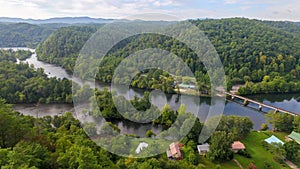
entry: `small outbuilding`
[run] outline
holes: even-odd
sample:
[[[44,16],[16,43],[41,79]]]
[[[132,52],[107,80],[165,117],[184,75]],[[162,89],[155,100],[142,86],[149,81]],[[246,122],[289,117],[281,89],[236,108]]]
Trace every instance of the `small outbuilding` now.
[[[209,153],[210,147],[210,145],[206,143],[206,144],[201,145],[197,145],[197,148],[200,155],[205,155],[208,151]]]
[[[293,131],[289,136],[288,134],[288,138],[292,140],[293,140],[299,144],[300,144],[300,133],[295,132]]]
[[[280,144],[284,145],[284,142],[277,138],[276,136],[272,135],[271,137],[264,140],[265,141],[270,144],[272,144],[277,143],[275,144]]]
[[[188,89],[197,89],[195,85],[183,84],[179,84],[179,88]]]
[[[135,149],[136,154],[138,154],[144,149],[148,147],[148,144],[144,142],[140,143],[136,150]]]
[[[171,143],[173,144],[170,144],[168,149],[166,153],[167,153],[167,157],[171,160],[181,160],[182,158],[183,157],[180,149],[179,144],[175,143]]]
[[[232,148],[231,148],[233,152],[237,153],[237,152],[241,150],[245,150],[246,148],[244,144],[239,141],[235,141],[232,145]]]

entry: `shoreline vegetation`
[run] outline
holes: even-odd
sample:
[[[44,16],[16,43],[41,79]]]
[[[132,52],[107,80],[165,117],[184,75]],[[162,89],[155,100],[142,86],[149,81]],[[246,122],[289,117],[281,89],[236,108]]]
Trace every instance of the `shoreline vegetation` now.
[[[300,92],[300,60],[299,58],[300,52],[298,47],[300,43],[300,30],[299,26],[293,23],[264,21],[241,18],[230,18],[214,20],[209,19],[203,20],[191,20],[190,22],[195,25],[204,32],[215,47],[219,55],[224,67],[228,89],[229,92],[231,87],[238,84],[246,84],[239,91],[240,95],[249,94],[272,93],[279,93]],[[117,44],[103,60],[103,65],[101,65],[98,73],[96,79],[103,82],[110,82],[115,68],[118,64],[132,52],[144,49],[148,47],[157,47],[160,49],[171,51],[183,60],[190,68],[195,75],[199,87],[199,91],[209,92],[210,79],[207,74],[207,70],[195,54],[184,45],[177,41],[163,36],[149,35],[142,35],[133,37],[127,42]],[[91,26],[74,26],[56,30],[52,35],[37,47],[38,60],[62,66],[69,72],[73,72],[74,65],[80,49],[86,41],[99,27]],[[140,76],[135,78],[136,82],[132,83],[133,87],[153,89],[160,89],[167,93],[174,93],[173,89],[167,87],[163,87],[163,83],[172,85],[171,79],[160,79],[159,76],[152,76],[159,73],[153,71],[148,77],[155,77],[154,80],[146,80],[146,76]],[[59,51],[60,47],[64,47],[64,51]],[[76,42],[73,47],[69,42]],[[194,92],[186,92],[188,93],[195,94]],[[280,38],[280,42],[275,40]],[[241,32],[240,30],[246,30]]]
[[[156,108],[151,109],[150,93],[146,91],[141,99],[136,95],[131,101],[122,96],[117,96],[114,101],[111,92],[106,88],[102,90],[94,90],[77,87],[79,91],[72,94],[72,83],[67,79],[48,78],[43,69],[35,69],[30,65],[21,62],[17,64],[17,58],[26,59],[30,53],[24,52],[0,51],[0,98],[0,117],[0,166],[4,168],[88,168],[143,169],[147,168],[164,169],[175,169],[179,168],[198,169],[208,168],[223,169],[238,169],[240,164],[243,168],[286,169],[285,159],[290,160],[300,167],[300,145],[293,141],[285,141],[286,136],[292,132],[300,132],[300,116],[293,116],[276,112],[269,112],[266,116],[267,122],[261,126],[261,131],[253,131],[253,121],[248,117],[230,115],[210,118],[205,125],[193,114],[186,111],[186,107],[182,105],[176,110],[172,110],[167,103],[161,112]],[[216,47],[228,75],[228,91],[233,85],[246,83],[239,90],[240,94],[248,94],[264,92],[300,92],[300,50],[300,27],[291,23],[281,22],[269,22],[239,18],[214,20],[191,20],[192,23],[202,29]],[[130,39],[129,43],[119,44],[104,58],[104,62],[95,79],[104,82],[110,82],[115,68],[130,52],[161,44],[161,49],[168,49],[182,58],[195,74],[196,80],[186,77],[173,76],[161,70],[150,69],[141,73],[132,80],[126,79],[133,88],[156,89],[172,94],[178,89],[180,93],[195,94],[195,87],[199,85],[199,91],[209,94],[210,88],[210,80],[203,64],[191,50],[179,42],[166,37],[153,35],[139,35]],[[42,43],[37,46],[37,53],[40,60],[53,64],[57,64],[66,69],[70,74],[73,70],[78,53],[84,43],[100,26],[85,26],[60,27]],[[72,103],[73,96],[80,99],[82,95],[91,96],[84,92],[95,92],[94,110],[82,110],[83,118],[89,116],[92,120],[75,119],[70,111],[65,114],[37,118],[23,115],[13,110],[9,103]],[[135,121],[148,123],[149,118],[154,125],[162,125],[164,129],[160,134],[149,130],[145,132],[145,138],[138,140],[139,136],[130,133],[122,135],[118,126],[107,121],[101,126],[97,126],[98,122],[104,118],[108,120],[129,119]],[[11,24],[22,30],[24,39],[16,44],[34,46],[53,30],[27,24]],[[166,151],[171,142],[181,143],[182,159],[169,161]],[[133,157],[139,157],[134,151],[141,141],[146,142],[148,147],[142,150],[140,156],[149,158],[137,159]],[[199,141],[200,132],[204,129],[210,130],[214,129],[208,140]],[[269,144],[263,140],[273,135],[277,136],[284,144]],[[209,151],[204,155],[199,154],[197,145],[205,143],[210,144]],[[232,144],[238,140],[247,148],[234,153]],[[7,37],[0,40],[0,46],[4,40],[10,45],[17,42],[9,41]],[[125,110],[122,115],[118,110],[115,101]],[[9,25],[0,30],[5,33],[13,28]],[[31,33],[37,31],[38,34],[31,40]],[[109,146],[99,146],[99,143],[109,143]],[[159,151],[163,151],[154,157],[150,156]],[[218,125],[214,128],[216,121],[220,121]],[[141,42],[149,42],[143,46]],[[119,82],[124,83],[120,77]],[[129,103],[134,107],[128,107]],[[108,149],[119,154],[112,153]]]
[[[0,138],[5,137],[5,142],[1,141],[0,155],[1,159],[6,159],[0,161],[0,166],[9,166],[15,168],[21,167],[52,168],[62,168],[68,166],[72,166],[76,168],[91,166],[91,168],[139,168],[139,166],[162,168],[166,169],[177,168],[217,168],[232,169],[239,168],[233,159],[237,160],[243,168],[248,168],[250,165],[259,168],[277,169],[279,167],[283,169],[289,168],[282,159],[283,152],[289,153],[288,158],[295,151],[300,150],[300,146],[291,142],[286,142],[285,137],[291,129],[298,131],[300,128],[290,128],[291,125],[284,127],[283,125],[275,132],[264,129],[264,131],[250,131],[253,126],[253,122],[246,117],[232,116],[223,116],[215,132],[208,141],[211,146],[210,152],[203,156],[198,154],[197,145],[199,133],[204,126],[199,121],[195,123],[190,133],[181,141],[183,158],[177,161],[172,161],[168,160],[165,151],[172,141],[168,141],[159,139],[155,139],[154,133],[150,131],[145,133],[151,133],[146,137],[141,139],[131,134],[127,140],[124,136],[118,134],[119,130],[117,126],[110,123],[104,124],[100,130],[102,134],[109,134],[108,126],[112,126],[115,137],[103,137],[91,136],[96,132],[92,123],[82,125],[79,121],[72,117],[71,113],[67,113],[61,116],[33,118],[33,117],[20,115],[12,110],[10,106],[6,104],[4,100],[0,99],[0,121],[1,127],[7,127]],[[138,157],[146,156],[154,152],[163,151],[162,153],[154,157],[145,159],[135,159],[130,157],[120,157],[107,151],[95,144],[94,140],[98,143],[108,141],[112,143],[111,147],[105,147],[123,154],[131,154]],[[273,135],[284,141],[287,146],[281,146],[276,148],[276,145],[267,145],[264,140]],[[240,140],[245,146],[246,150],[235,153],[234,155],[230,149],[231,145],[234,140]],[[139,154],[135,154],[135,150],[141,141],[148,143],[149,146]],[[292,161],[299,166],[298,158],[300,154],[295,154]],[[213,150],[215,146],[222,149],[227,154],[218,154],[221,152]],[[186,116],[182,106],[178,116]],[[281,125],[286,122],[279,121],[271,124]],[[186,127],[185,122],[182,121],[181,127]],[[165,108],[165,116],[169,110]],[[188,124],[190,124],[189,117],[187,119]],[[272,119],[276,121],[279,119]]]

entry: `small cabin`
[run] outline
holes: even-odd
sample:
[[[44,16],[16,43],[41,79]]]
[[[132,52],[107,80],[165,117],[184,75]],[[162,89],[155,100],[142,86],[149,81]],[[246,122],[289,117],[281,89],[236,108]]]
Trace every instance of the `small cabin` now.
[[[144,149],[148,147],[148,144],[144,142],[140,143],[136,150],[135,149],[136,154],[138,154]]]
[[[245,150],[246,148],[244,144],[239,141],[235,141],[232,145],[231,147],[232,151],[236,153],[241,150]]]
[[[293,140],[299,144],[300,144],[300,133],[295,132],[294,130],[290,135],[287,136],[289,140]]]
[[[206,143],[206,144],[201,145],[197,145],[197,148],[200,155],[206,155],[206,153],[208,153],[210,149],[210,145]]]
[[[278,144],[284,145],[284,142],[277,138],[276,136],[272,135],[272,136],[264,140],[266,142],[270,144],[275,144],[273,143]]]
[[[173,144],[170,144],[168,149],[166,153],[167,153],[167,158],[168,156],[169,160],[181,160],[183,156],[182,155],[181,151],[179,147],[179,144],[175,143],[171,143]]]
[[[198,88],[194,85],[183,84],[179,84],[179,88],[188,89],[196,89]]]

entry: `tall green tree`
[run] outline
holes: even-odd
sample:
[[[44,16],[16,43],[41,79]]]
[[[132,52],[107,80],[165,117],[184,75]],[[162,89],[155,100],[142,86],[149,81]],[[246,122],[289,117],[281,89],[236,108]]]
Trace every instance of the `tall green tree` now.
[[[295,132],[296,132],[300,133],[300,116],[296,116],[294,119],[293,124]]]
[[[300,161],[299,160],[300,145],[294,141],[289,141],[291,142],[288,142],[283,146],[286,152],[286,158],[292,161],[296,160]]]
[[[232,133],[227,133],[224,131],[217,131],[211,136],[210,141],[210,150],[207,155],[210,159],[215,160],[225,161],[230,160],[233,158],[233,153],[231,150],[231,146],[233,142],[234,137]]]

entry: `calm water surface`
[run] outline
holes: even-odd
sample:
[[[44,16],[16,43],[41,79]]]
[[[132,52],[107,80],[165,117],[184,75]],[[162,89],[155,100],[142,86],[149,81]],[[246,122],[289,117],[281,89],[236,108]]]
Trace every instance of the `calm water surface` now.
[[[68,111],[74,112],[74,107],[70,104],[41,104],[37,105],[31,104],[20,104],[13,107],[18,111],[27,115],[37,116],[37,112],[39,116],[51,115],[51,116],[63,114]],[[261,101],[267,104],[275,106],[300,114],[300,94],[280,94],[276,95],[264,95],[248,96],[255,100]],[[253,129],[259,130],[262,123],[265,123],[265,114],[254,109],[257,105],[249,105],[249,107],[245,107],[237,103],[231,102],[226,102],[225,108],[222,114],[229,115],[248,116],[255,124]],[[200,100],[194,96],[190,96],[185,99],[186,105],[188,111],[198,115],[201,121],[205,120],[211,107],[220,107],[222,102],[218,100],[213,104],[209,98],[200,98]],[[50,64],[45,63],[37,60],[36,54],[33,54],[30,58],[24,61],[34,65],[35,68],[43,68],[48,77],[66,78],[75,81],[76,83],[83,84],[83,83],[80,79],[74,78],[66,72],[63,68]],[[149,124],[145,125],[141,125],[129,122],[129,121],[122,122],[115,122],[123,133],[132,133],[143,136],[147,130],[151,129],[156,132],[160,132],[161,127]],[[173,109],[177,109],[180,105],[180,101],[176,102],[178,95],[171,95],[157,94],[155,95],[151,95],[152,104],[162,108],[167,102],[171,107]],[[139,89],[128,89],[120,87],[116,92],[120,95],[124,95],[128,99],[132,99],[135,94],[142,96],[144,91]],[[96,84],[97,88],[111,87],[108,84]],[[265,109],[263,111],[267,112],[269,110]]]

